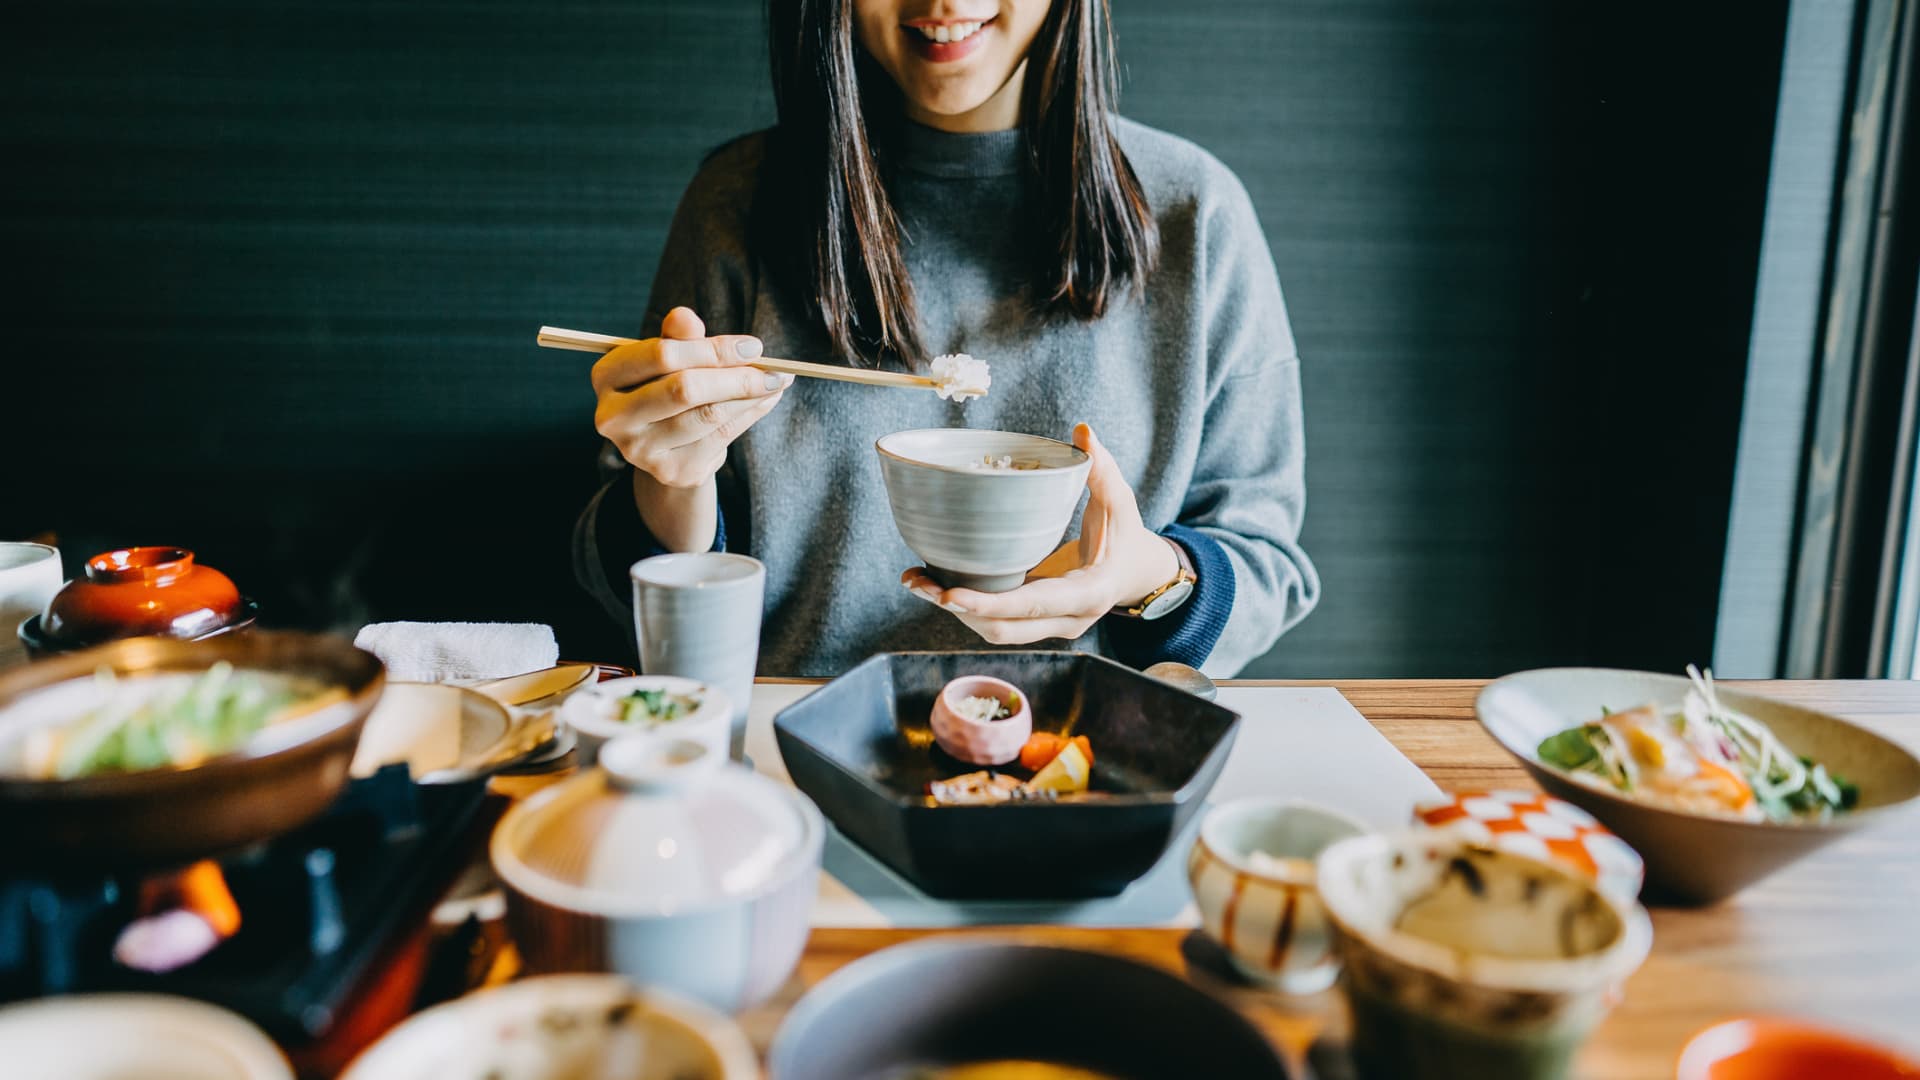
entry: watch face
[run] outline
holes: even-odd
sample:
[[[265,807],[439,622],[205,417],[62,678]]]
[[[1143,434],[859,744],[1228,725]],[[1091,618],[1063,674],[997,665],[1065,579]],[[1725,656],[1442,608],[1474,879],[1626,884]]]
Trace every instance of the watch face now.
[[[1148,620],[1158,619],[1176,610],[1185,603],[1192,593],[1194,586],[1192,581],[1183,580],[1173,585],[1147,605],[1141,613],[1141,618]]]

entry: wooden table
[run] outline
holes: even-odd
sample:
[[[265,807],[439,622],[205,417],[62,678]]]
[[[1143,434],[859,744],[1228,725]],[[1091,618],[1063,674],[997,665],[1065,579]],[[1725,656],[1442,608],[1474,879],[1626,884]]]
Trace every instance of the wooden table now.
[[[1576,1073],[1595,1079],[1672,1077],[1677,1054],[1689,1035],[1722,1018],[1747,1013],[1789,1014],[1852,1027],[1920,1053],[1920,820],[1913,819],[1840,842],[1722,904],[1708,909],[1655,909],[1653,954],[1628,985],[1625,1000],[1582,1052]],[[1334,994],[1296,1000],[1248,988],[1217,969],[1211,947],[1197,933],[1164,929],[1106,930],[1054,927],[949,930],[815,930],[796,976],[779,997],[741,1018],[756,1042],[764,1048],[783,1014],[803,992],[835,969],[876,949],[936,933],[963,933],[1069,945],[1125,955],[1172,969],[1231,999],[1298,1063],[1316,1037],[1341,1034],[1345,1015]],[[1243,685],[1332,685],[1444,790],[1535,789],[1525,773],[1474,721],[1472,705],[1482,680],[1333,681],[1250,682]],[[1764,682],[1741,687],[1831,711],[1920,751],[1920,682]]]

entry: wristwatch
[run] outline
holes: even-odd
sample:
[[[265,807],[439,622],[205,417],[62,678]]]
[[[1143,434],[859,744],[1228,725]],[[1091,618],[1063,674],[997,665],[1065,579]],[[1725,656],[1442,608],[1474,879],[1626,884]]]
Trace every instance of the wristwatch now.
[[[1149,621],[1162,618],[1181,608],[1190,598],[1196,586],[1197,575],[1185,547],[1178,542],[1166,540],[1174,551],[1178,562],[1178,571],[1173,579],[1151,592],[1138,605],[1115,609],[1116,614]]]

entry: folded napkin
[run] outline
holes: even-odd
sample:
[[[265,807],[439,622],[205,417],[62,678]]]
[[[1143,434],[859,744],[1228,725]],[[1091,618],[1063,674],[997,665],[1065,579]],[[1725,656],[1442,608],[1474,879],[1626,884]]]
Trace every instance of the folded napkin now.
[[[558,648],[552,629],[544,624],[391,622],[370,624],[362,628],[355,637],[355,645],[378,656],[387,667],[387,677],[393,681],[436,682],[460,679],[499,678],[553,667],[558,661]]]

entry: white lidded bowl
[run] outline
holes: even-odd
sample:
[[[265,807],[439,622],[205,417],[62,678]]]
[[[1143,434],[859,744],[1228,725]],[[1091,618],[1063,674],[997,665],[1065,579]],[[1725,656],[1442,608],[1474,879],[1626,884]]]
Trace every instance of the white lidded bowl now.
[[[613,975],[555,975],[535,977],[469,995],[424,1011],[394,1028],[355,1059],[341,1080],[439,1080],[443,1077],[492,1076],[508,1080],[562,1080],[582,1076],[618,1075],[625,1080],[757,1080],[760,1074],[751,1044],[734,1022],[699,1003],[656,990],[644,989]]]
[[[791,975],[806,942],[818,879],[826,825],[817,808],[800,793],[739,766],[700,742],[631,734],[602,745],[598,767],[519,803],[505,814],[490,839],[491,862],[507,893],[509,929],[529,972],[608,972],[689,996],[729,1013],[766,999]]]
[[[682,738],[701,743],[723,758],[729,755],[734,705],[729,695],[718,688],[696,680],[672,676],[644,675],[610,680],[582,688],[566,700],[561,710],[561,719],[576,735],[579,759],[584,764],[593,764],[602,745],[613,739],[636,734]],[[619,719],[620,703],[634,691],[657,690],[689,698],[697,703],[690,713],[673,721],[644,728]]]
[[[998,593],[1013,589],[1060,544],[1083,491],[1092,460],[1088,454],[1067,443],[1027,434],[975,429],[923,429],[895,432],[876,441],[895,524],[907,546],[923,559],[932,575],[945,585]],[[985,460],[1002,458],[1040,466],[1032,469],[998,470],[971,467]]]

